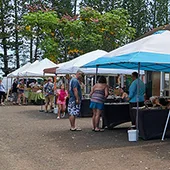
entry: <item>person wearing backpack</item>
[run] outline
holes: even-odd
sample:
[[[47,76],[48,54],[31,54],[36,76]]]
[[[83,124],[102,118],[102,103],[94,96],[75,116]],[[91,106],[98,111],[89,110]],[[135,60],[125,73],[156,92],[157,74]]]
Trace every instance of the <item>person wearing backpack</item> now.
[[[65,87],[63,83],[61,86],[60,84],[60,88],[61,89],[57,90],[57,100],[58,110],[58,114],[57,119],[60,119],[61,117],[61,113],[64,113],[66,109],[66,100],[68,96],[68,92],[69,91],[65,90]]]

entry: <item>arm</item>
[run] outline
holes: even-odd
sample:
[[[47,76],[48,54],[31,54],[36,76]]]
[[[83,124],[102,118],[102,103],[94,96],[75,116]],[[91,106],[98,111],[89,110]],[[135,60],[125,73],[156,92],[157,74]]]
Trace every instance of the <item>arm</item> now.
[[[65,90],[66,95],[65,98],[66,100],[68,97],[68,92],[69,91]]]
[[[72,86],[73,91],[76,101],[77,104],[80,103],[80,100],[78,92],[78,87],[80,86],[78,81],[76,80],[72,80],[71,84],[71,88]]]
[[[135,93],[137,89],[137,87],[136,83],[133,82],[130,87],[129,94],[129,100],[134,97]]]
[[[94,85],[91,90],[90,95],[91,97],[93,93],[94,93],[95,85]]]
[[[109,94],[109,88],[110,87],[106,86],[105,91],[105,97],[107,98]]]
[[[76,103],[79,103],[80,102],[78,94],[78,91],[76,87],[74,88],[73,88],[75,99],[76,97]]]
[[[18,90],[20,88],[20,84],[18,84],[17,86]]]

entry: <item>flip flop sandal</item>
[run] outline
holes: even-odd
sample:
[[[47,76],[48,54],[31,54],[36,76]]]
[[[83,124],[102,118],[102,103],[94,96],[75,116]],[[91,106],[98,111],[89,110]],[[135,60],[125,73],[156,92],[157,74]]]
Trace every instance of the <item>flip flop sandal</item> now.
[[[97,132],[104,132],[104,130],[103,129],[100,129],[96,130],[93,131]]]
[[[70,131],[83,131],[79,128],[72,129],[71,127]]]

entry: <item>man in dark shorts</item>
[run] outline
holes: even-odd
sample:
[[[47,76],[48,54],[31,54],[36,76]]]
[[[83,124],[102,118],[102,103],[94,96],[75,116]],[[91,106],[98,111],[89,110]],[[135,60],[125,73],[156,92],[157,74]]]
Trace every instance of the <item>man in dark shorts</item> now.
[[[81,77],[82,76],[82,72],[81,71],[77,71],[76,76],[76,77],[71,79],[70,81],[69,88],[69,92],[70,96],[68,106],[68,110],[70,123],[71,127],[70,130],[73,131],[81,131],[81,129],[77,128],[76,129],[75,122],[76,118],[79,114],[80,112],[81,100],[82,98],[81,87],[78,80],[80,76]]]

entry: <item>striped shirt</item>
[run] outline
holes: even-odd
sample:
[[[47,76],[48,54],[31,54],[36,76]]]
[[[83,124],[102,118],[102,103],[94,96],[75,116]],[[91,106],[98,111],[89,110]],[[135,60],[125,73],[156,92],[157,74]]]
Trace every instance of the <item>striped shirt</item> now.
[[[95,90],[92,95],[91,97],[91,101],[94,102],[100,103],[104,103],[106,99],[105,94],[105,89],[101,90]]]

